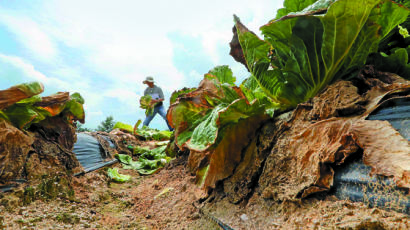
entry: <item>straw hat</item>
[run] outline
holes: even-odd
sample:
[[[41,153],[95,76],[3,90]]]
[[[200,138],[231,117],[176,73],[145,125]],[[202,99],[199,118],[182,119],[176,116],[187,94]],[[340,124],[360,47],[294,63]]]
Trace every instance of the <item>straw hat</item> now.
[[[154,83],[154,80],[152,76],[147,76],[145,80],[142,82],[145,84],[149,82]]]

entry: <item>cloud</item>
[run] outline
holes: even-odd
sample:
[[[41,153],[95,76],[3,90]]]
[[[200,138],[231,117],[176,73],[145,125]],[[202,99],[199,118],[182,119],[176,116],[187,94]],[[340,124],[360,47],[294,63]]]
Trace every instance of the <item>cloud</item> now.
[[[199,79],[204,76],[202,75],[204,74],[201,74],[194,70],[192,70],[189,74],[189,76],[193,78]]]
[[[219,44],[223,44],[228,45],[229,42],[232,38],[232,33],[229,29],[228,31],[210,31],[203,35],[202,36],[202,44],[207,53],[211,58],[211,59],[216,66],[219,63],[221,58],[218,51],[219,45]]]
[[[87,119],[94,120],[98,119],[102,119],[104,118],[103,113],[103,112],[99,110],[100,111],[88,112],[87,113],[87,108],[88,107],[84,106],[86,113],[86,115]]]
[[[32,81],[38,81],[42,83],[46,86],[47,85],[50,87],[54,87],[63,89],[67,89],[71,87],[69,83],[56,78],[48,77],[39,71],[35,69],[35,67],[21,58],[20,57],[12,56],[5,55],[0,53],[0,61],[7,64],[11,65],[21,70],[25,78],[29,79]]]
[[[11,15],[1,10],[0,11],[0,22],[8,28],[11,32],[15,34],[17,39],[29,50],[32,55],[46,61],[47,60],[55,59],[58,55],[58,51],[56,45],[46,32],[34,21],[28,17],[20,15]]]
[[[126,90],[119,88],[115,88],[117,89],[111,89],[105,92],[104,92],[102,96],[105,97],[114,98],[126,105],[128,108],[135,107],[139,101],[140,97],[140,95],[138,95],[134,92],[130,90]]]
[[[166,86],[178,87],[183,86],[184,76],[181,71],[173,66],[173,45],[166,35],[171,32],[180,32],[189,36],[195,36],[201,41],[203,49],[216,66],[222,58],[217,52],[221,45],[227,46],[231,38],[231,31],[233,24],[233,14],[252,20],[249,27],[258,33],[258,27],[274,17],[273,13],[281,4],[274,1],[257,1],[251,4],[246,0],[233,1],[235,0],[220,1],[212,0],[204,2],[197,2],[179,0],[175,1],[140,2],[131,0],[126,0],[119,2],[91,0],[85,2],[80,0],[46,2],[44,13],[54,20],[47,25],[49,33],[63,42],[70,47],[75,47],[85,50],[85,60],[90,67],[105,75],[101,77],[129,80],[131,75],[134,82],[142,81],[146,75],[156,75],[166,80],[173,79],[167,82]],[[189,52],[196,52],[194,49]]]

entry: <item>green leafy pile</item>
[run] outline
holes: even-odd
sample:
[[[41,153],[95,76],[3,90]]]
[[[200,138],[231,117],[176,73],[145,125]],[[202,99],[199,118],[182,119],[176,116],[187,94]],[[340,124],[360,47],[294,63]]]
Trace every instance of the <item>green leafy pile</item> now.
[[[134,147],[132,147],[133,156],[134,155],[141,155],[147,153],[151,151],[148,147],[144,147],[136,146]]]
[[[85,114],[83,108],[84,100],[78,92],[71,95],[67,93],[60,93],[46,97],[41,97],[37,95],[42,93],[44,89],[41,83],[33,82],[15,86],[7,90],[0,91],[0,98],[6,99],[12,97],[16,94],[12,91],[16,91],[25,95],[24,99],[22,99],[0,110],[0,118],[10,121],[15,126],[21,129],[28,129],[32,124],[37,123],[49,117],[60,115],[66,117],[67,121],[71,123],[75,120],[78,120],[84,123]]]
[[[172,135],[173,132],[172,131],[164,130],[159,130],[150,128],[146,126],[144,126],[141,128],[136,130],[136,133],[141,136],[148,140],[153,140],[160,141],[169,140]]]
[[[145,113],[148,117],[148,115],[153,115],[154,110],[155,106],[158,103],[152,103],[152,97],[149,95],[145,95],[147,96],[142,96],[140,99],[140,108],[147,110],[145,112]]]
[[[321,0],[317,1],[285,0],[283,9],[279,10],[276,19],[261,27],[261,31],[264,36],[264,40],[259,39],[255,34],[238,28],[239,18],[236,22],[239,39],[249,70],[265,93],[280,108],[291,108],[313,97],[331,83],[338,79],[346,77],[363,67],[369,54],[376,52],[380,41],[393,29],[406,20],[409,10],[388,0]]]
[[[131,125],[120,122],[116,122],[114,126],[113,125],[113,129],[118,129],[129,132],[129,133],[133,133],[133,127]]]
[[[125,182],[129,180],[130,180],[131,176],[129,175],[125,175],[121,174],[118,172],[118,168],[108,168],[107,173],[109,178],[113,180],[113,181],[120,182]]]
[[[126,132],[142,137],[147,140],[165,141],[170,139],[173,133],[172,131],[162,130],[162,131],[155,129],[150,128],[146,126],[141,127],[143,128],[138,128],[138,127],[141,122],[140,119],[133,127],[130,125],[125,123],[119,122],[118,122],[114,125],[113,129],[119,129]]]
[[[37,102],[41,101],[41,97],[34,96],[29,98],[22,100],[7,108],[3,111],[8,120],[12,122],[14,126],[15,126],[21,129],[26,129],[30,127],[32,123],[37,123],[45,119],[46,117],[52,115],[44,108],[33,105]]]
[[[227,127],[236,123],[240,120],[265,113],[266,109],[271,103],[265,96],[258,93],[259,88],[252,79],[248,79],[239,87],[235,86],[236,79],[233,75],[231,69],[227,66],[218,66],[205,75],[197,89],[184,94],[180,94],[175,103],[170,106],[167,116],[168,120],[175,130],[175,142],[180,149],[187,148],[197,151],[205,151],[219,141],[218,140],[219,134]]]
[[[143,151],[139,157],[137,161],[133,161],[131,156],[123,154],[115,154],[116,158],[123,164],[123,169],[132,169],[136,170],[141,174],[146,175],[153,174],[161,168],[172,159],[165,154],[166,145],[149,151]]]

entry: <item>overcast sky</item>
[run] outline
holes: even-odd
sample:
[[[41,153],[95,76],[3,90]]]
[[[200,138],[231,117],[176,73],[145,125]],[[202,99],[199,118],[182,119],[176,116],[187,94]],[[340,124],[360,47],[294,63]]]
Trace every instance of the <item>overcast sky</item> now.
[[[78,92],[85,98],[86,120],[86,127],[94,128],[108,116],[112,115],[116,121],[133,124],[139,119],[145,119],[144,111],[139,108],[139,98],[147,86],[141,83],[147,75],[153,76],[157,85],[163,89],[166,99],[166,110],[169,105],[169,98],[173,91],[186,87],[196,87],[204,74],[217,65],[229,65],[237,78],[237,85],[248,76],[246,69],[229,55],[229,43],[232,37],[233,14],[237,15],[248,28],[258,33],[259,27],[274,18],[277,9],[282,8],[282,0],[209,0],[205,1],[181,0],[165,1],[115,0],[0,0],[0,89],[5,89],[16,84],[32,81],[41,81],[46,88],[43,97],[60,91]],[[167,129],[164,122],[158,115],[151,123],[152,128]]]

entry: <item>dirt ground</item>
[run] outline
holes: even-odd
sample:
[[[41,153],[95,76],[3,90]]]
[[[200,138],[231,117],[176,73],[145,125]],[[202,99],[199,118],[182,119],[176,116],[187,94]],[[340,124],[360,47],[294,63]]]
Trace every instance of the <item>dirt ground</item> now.
[[[205,199],[206,194],[194,184],[195,177],[188,172],[184,163],[183,159],[178,159],[154,175],[146,176],[140,176],[136,171],[120,169],[120,173],[132,175],[131,181],[124,183],[111,183],[106,175],[106,169],[91,172],[74,180],[75,200],[71,201],[60,199],[45,201],[38,200],[26,206],[0,206],[0,225],[5,229],[221,229],[212,218],[216,218],[234,229],[410,229],[410,221],[409,216],[391,211],[387,211],[375,208],[368,208],[364,204],[338,200],[331,196],[321,199],[312,198],[302,201],[290,201],[282,203],[261,199],[256,192],[246,203],[235,205],[228,202],[225,196],[217,195],[212,195]],[[2,196],[13,198],[13,193],[7,193]],[[119,163],[111,167],[122,168]]]

